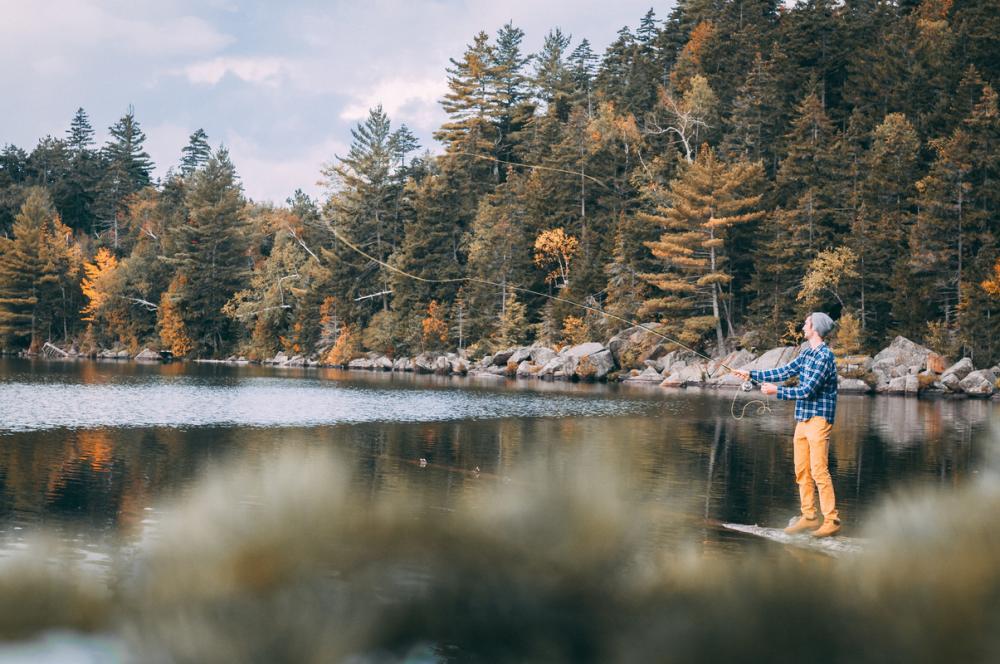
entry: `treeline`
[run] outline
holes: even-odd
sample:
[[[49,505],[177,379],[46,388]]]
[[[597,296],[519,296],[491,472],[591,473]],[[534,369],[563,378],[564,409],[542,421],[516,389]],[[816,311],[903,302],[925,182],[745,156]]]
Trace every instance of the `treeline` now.
[[[178,166],[154,184],[139,125],[131,111],[111,128],[109,143],[97,150],[86,114],[79,110],[64,139],[45,137],[30,154],[11,145],[0,156],[0,327],[7,348],[37,348],[47,340],[99,345],[162,346],[186,356],[323,354],[335,362],[368,350],[393,353],[460,347],[476,351],[535,340],[553,344],[605,338],[626,324],[617,318],[657,321],[676,338],[711,349],[791,341],[804,312],[820,307],[840,318],[855,346],[873,348],[897,333],[919,340],[947,355],[967,354],[982,363],[1000,360],[1000,122],[996,87],[1000,64],[1000,8],[994,0],[808,1],[787,9],[772,0],[681,0],[664,22],[648,11],[636,29],[623,28],[602,56],[554,28],[537,54],[522,51],[523,31],[508,23],[492,36],[481,32],[447,70],[449,92],[441,102],[449,118],[435,134],[444,152],[433,157],[378,107],[352,131],[351,149],[324,169],[330,194],[321,202],[297,192],[281,208],[247,202],[226,151],[211,151],[203,131],[193,134]],[[589,305],[589,310],[534,294],[546,293]]]

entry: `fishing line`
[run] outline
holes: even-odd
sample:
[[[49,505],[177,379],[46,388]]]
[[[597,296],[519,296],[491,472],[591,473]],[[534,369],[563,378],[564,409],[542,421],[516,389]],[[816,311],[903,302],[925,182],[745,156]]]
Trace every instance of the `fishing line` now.
[[[361,256],[391,271],[416,281],[434,284],[463,283],[475,283],[524,293],[571,305],[639,328],[712,363],[718,362],[718,366],[733,372],[735,368],[714,359],[669,336],[648,327],[639,322],[610,313],[603,309],[558,296],[518,286],[500,283],[475,277],[461,277],[441,279],[427,278],[412,274],[372,256],[343,236],[327,220],[327,227],[336,239]],[[606,188],[610,188],[605,182],[584,173],[555,167],[514,162],[487,155],[463,152],[452,152],[449,154],[465,156],[521,167],[562,173],[590,180]],[[731,415],[738,420],[743,419],[749,407],[758,403],[757,414],[771,413],[771,409],[766,400],[754,399],[746,402],[737,416],[735,409],[739,392],[750,392],[757,381],[749,377],[735,393],[731,407]]]

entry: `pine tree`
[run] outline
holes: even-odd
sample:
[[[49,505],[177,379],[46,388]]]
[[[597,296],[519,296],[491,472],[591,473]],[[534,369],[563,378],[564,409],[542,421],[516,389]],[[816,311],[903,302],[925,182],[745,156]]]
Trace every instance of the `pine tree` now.
[[[393,170],[398,156],[393,154],[391,122],[380,105],[371,110],[367,119],[352,129],[352,144],[346,156],[337,158],[338,163],[327,168],[324,172],[336,190],[327,203],[326,214],[337,231],[384,263],[402,238],[397,236],[399,229],[395,221],[395,200],[400,194],[398,184],[393,178]],[[379,263],[371,263],[357,255],[349,248],[338,243],[330,254],[338,270],[335,280],[342,284],[338,295],[343,301],[380,294],[370,300],[370,304],[377,304],[384,310],[388,309],[388,273]],[[359,308],[357,323],[363,327],[371,313],[362,316]],[[350,322],[355,322],[355,318],[349,317]]]
[[[571,72],[566,63],[566,51],[572,39],[556,28],[546,35],[541,52],[535,58],[535,67],[534,86],[537,94],[546,111],[564,121],[568,116],[574,92],[574,83]]]
[[[647,244],[654,255],[663,262],[664,272],[642,275],[659,292],[646,302],[640,312],[642,316],[661,314],[667,317],[664,321],[680,340],[690,344],[701,342],[704,333],[714,329],[718,348],[725,347],[724,321],[730,335],[734,333],[728,288],[733,277],[727,268],[730,251],[726,246],[727,235],[735,226],[756,221],[763,215],[757,208],[761,202],[760,183],[763,173],[761,165],[740,161],[729,166],[717,158],[713,150],[705,145],[696,161],[687,166],[678,178],[672,181],[663,204],[654,213],[640,215],[646,220],[661,227],[664,231],[659,240]]]
[[[588,118],[592,116],[594,111],[594,80],[598,59],[587,39],[583,39],[574,49],[568,58],[568,64],[577,94],[578,100],[586,106]]]
[[[42,188],[31,188],[13,225],[13,238],[0,238],[0,333],[8,347],[25,347],[36,353],[44,341],[54,339],[59,332],[67,340],[79,307],[78,289],[81,258],[79,247],[73,242],[71,230],[61,223],[49,197]]]
[[[117,250],[120,238],[119,233],[120,218],[127,206],[128,197],[151,183],[152,161],[143,148],[146,137],[134,115],[134,109],[130,106],[125,116],[109,128],[110,137],[103,150],[103,157],[107,165],[98,200],[98,215],[100,227],[109,232],[112,246]]]
[[[850,224],[848,173],[843,164],[838,137],[816,94],[809,94],[799,106],[790,130],[783,140],[788,146],[786,157],[780,163],[775,182],[774,202],[778,207],[768,218],[756,259],[755,289],[758,295],[755,308],[767,320],[769,329],[782,329],[786,323],[802,316],[805,312],[798,308],[790,296],[796,291],[804,276],[809,262],[822,250],[833,246]]]
[[[246,236],[243,217],[244,202],[236,173],[226,150],[220,148],[203,168],[192,176],[186,202],[189,216],[187,223],[176,229],[178,252],[168,260],[176,269],[168,298],[176,307],[184,328],[183,335],[191,341],[193,353],[219,355],[232,339],[233,323],[223,312],[223,307],[246,283],[248,273]]]
[[[211,156],[211,149],[208,142],[208,137],[204,130],[200,128],[190,135],[188,144],[182,149],[181,170],[182,175],[186,177],[190,176],[195,170],[204,166],[209,160]]]
[[[71,122],[70,127],[67,132],[67,143],[74,154],[79,154],[92,149],[94,142],[94,131],[87,115],[82,107],[77,109]]]
[[[902,114],[891,114],[874,130],[871,147],[864,158],[865,177],[861,183],[861,205],[848,237],[850,246],[859,257],[861,316],[866,332],[879,343],[889,330],[899,330],[898,321],[909,317],[905,310],[907,300],[913,297],[905,269],[908,259],[907,242],[914,217],[913,202],[917,177],[917,160],[920,144],[916,131]]]

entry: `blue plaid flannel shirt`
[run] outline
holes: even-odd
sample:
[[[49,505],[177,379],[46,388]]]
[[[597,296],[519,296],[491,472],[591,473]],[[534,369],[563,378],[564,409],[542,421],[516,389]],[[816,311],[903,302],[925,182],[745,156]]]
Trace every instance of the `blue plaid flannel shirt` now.
[[[824,343],[814,348],[809,348],[802,352],[791,362],[775,369],[750,371],[750,378],[759,382],[781,382],[795,374],[799,374],[799,385],[795,387],[778,387],[777,398],[788,400],[796,400],[795,417],[796,421],[805,421],[814,416],[822,416],[832,425],[834,421],[838,391],[838,375],[833,353]]]

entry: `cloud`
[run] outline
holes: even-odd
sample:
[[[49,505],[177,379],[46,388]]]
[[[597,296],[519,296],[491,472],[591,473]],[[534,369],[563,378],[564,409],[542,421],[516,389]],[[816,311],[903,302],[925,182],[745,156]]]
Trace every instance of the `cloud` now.
[[[232,43],[235,38],[218,30],[205,20],[195,16],[138,16],[137,10],[128,15],[120,10],[113,11],[97,2],[75,2],[71,0],[47,0],[41,3],[7,3],[3,9],[4,19],[0,24],[0,49],[22,54],[44,42],[47,53],[72,53],[78,58],[83,51],[127,53],[131,56],[171,56],[214,53]]]
[[[231,132],[226,138],[225,144],[240,176],[247,195],[259,202],[270,201],[280,205],[299,188],[316,199],[323,194],[324,188],[320,183],[322,166],[333,159],[335,154],[347,154],[347,145],[337,138],[329,137],[321,141],[284,155],[276,153],[272,147],[259,144],[252,139]]]
[[[352,100],[343,109],[339,115],[340,119],[348,121],[358,121],[366,118],[371,108],[380,104],[395,124],[404,122],[415,129],[428,130],[436,128],[444,117],[439,105],[439,101],[447,90],[447,84],[444,76],[438,76],[412,79],[394,76],[383,79],[360,91],[351,94]]]
[[[276,86],[295,69],[294,64],[285,58],[265,56],[257,57],[220,57],[191,64],[176,70],[172,73],[184,75],[191,83],[213,85],[218,83],[228,74],[248,83]]]

